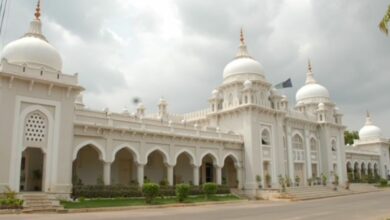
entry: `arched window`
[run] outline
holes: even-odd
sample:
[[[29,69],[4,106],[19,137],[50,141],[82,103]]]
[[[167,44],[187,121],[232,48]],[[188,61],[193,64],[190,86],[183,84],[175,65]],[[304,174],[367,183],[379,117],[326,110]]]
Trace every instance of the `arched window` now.
[[[233,103],[233,95],[230,93],[228,97],[228,106],[231,106]]]
[[[264,129],[261,135],[262,139],[262,145],[270,145],[271,143],[270,138],[270,134],[268,130]]]
[[[336,152],[337,150],[336,141],[334,140],[332,140],[331,145],[332,152]]]
[[[317,161],[318,160],[318,156],[317,143],[315,139],[313,138],[311,138],[310,143],[311,158],[313,161]]]
[[[47,120],[45,116],[40,112],[36,111],[31,113],[26,117],[25,122],[24,137],[25,141],[29,142],[40,143],[45,141],[46,140],[47,132]]]
[[[304,158],[305,153],[304,152],[303,139],[297,134],[295,135],[294,135],[292,139],[293,151],[293,155],[294,161],[299,162],[304,162],[305,156]]]
[[[303,141],[301,137],[297,134],[293,137],[292,144],[293,142],[293,148],[296,149],[304,149],[303,146]]]

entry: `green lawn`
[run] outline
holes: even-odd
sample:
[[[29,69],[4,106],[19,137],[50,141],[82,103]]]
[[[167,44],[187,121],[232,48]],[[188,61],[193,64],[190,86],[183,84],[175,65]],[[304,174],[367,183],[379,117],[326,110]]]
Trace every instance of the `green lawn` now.
[[[85,200],[81,202],[61,202],[62,205],[67,209],[89,208],[112,207],[135,206],[147,205],[143,198],[134,198],[130,199],[124,198],[118,198],[116,199],[97,199]],[[213,196],[206,200],[203,195],[199,196],[189,197],[184,203],[194,203],[214,201],[226,201],[239,200],[241,199],[233,195],[219,196]],[[178,203],[177,198],[165,198],[163,199],[159,197],[154,200],[152,205],[156,205],[173,204]]]

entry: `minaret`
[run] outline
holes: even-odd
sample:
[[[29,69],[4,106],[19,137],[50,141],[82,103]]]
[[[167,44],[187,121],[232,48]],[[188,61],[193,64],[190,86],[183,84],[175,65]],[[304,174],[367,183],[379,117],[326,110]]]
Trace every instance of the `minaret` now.
[[[365,125],[373,125],[372,119],[370,115],[369,111],[366,111],[366,120]]]

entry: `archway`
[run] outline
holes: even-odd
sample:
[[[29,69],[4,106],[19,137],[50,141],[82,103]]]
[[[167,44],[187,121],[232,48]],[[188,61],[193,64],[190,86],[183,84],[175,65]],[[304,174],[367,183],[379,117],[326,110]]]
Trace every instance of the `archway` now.
[[[156,150],[154,151],[148,155],[147,159],[147,163],[145,166],[144,175],[144,179],[146,182],[151,181],[149,182],[159,183],[164,180],[167,180],[167,170],[164,160],[165,162],[164,157],[165,156],[160,150]]]
[[[129,149],[125,148],[124,148],[119,151],[115,154],[115,159],[111,166],[111,172],[112,184],[119,184],[124,185],[133,184],[137,184],[137,168],[135,158],[133,154]]]
[[[346,166],[348,181],[352,182],[353,180],[353,172],[352,165],[350,161],[348,161],[346,165]]]
[[[22,153],[21,167],[20,178],[20,191],[42,191],[43,187],[44,171],[44,163],[45,159],[44,154],[40,148],[32,148],[30,147],[25,149]]]
[[[371,178],[373,175],[373,171],[371,162],[370,164],[369,162],[367,166],[368,174]]]
[[[222,184],[229,186],[231,188],[235,188],[238,186],[237,177],[237,171],[235,166],[235,162],[231,155],[225,158],[224,165],[222,169]]]
[[[192,163],[193,159],[188,153],[184,152],[177,157],[177,159],[176,164],[174,168],[174,184],[187,183],[193,184],[193,168]]]
[[[210,154],[208,154],[202,158],[202,162],[200,168],[200,183],[202,184],[208,182],[216,182],[216,170],[214,166],[215,163],[216,165],[216,158]]]
[[[73,185],[90,185],[103,184],[103,162],[101,159],[101,152],[97,148],[92,145],[88,145],[83,147],[78,151],[77,156],[73,163]]]

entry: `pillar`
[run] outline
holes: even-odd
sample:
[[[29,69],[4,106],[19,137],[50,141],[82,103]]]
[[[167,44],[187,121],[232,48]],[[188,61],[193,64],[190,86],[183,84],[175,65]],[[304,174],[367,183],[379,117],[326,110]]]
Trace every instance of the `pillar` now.
[[[289,175],[288,175],[294,183],[294,169],[293,152],[292,145],[291,128],[289,127],[287,127],[287,142],[288,160],[288,169]]]
[[[221,185],[222,183],[222,168],[219,166],[217,166],[215,167],[216,171],[216,181],[217,185]]]
[[[237,185],[238,189],[242,189],[242,181],[243,183],[242,178],[242,168],[240,167],[236,167],[237,174],[238,186]]]
[[[167,174],[168,184],[171,186],[173,186],[173,177],[174,167],[170,165],[167,165]]]
[[[109,162],[104,162],[103,178],[103,180],[105,185],[110,185],[111,183],[111,163]]]
[[[144,183],[144,165],[142,164],[137,164],[137,179],[139,186],[142,186]]]
[[[195,186],[199,186],[199,166],[195,166],[194,164],[193,169],[193,183]]]
[[[307,173],[306,178],[307,176],[306,180],[312,178],[312,167],[311,154],[310,137],[308,130],[306,130],[304,131],[305,135],[305,143],[306,149],[305,147],[306,155],[306,169]],[[305,181],[304,184],[305,186],[307,183],[307,181]]]

